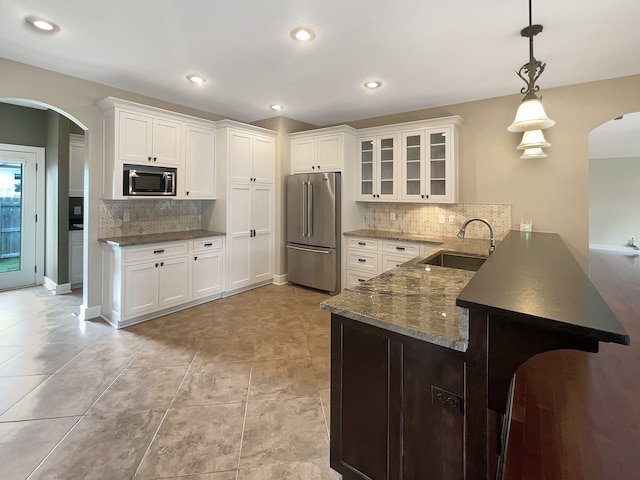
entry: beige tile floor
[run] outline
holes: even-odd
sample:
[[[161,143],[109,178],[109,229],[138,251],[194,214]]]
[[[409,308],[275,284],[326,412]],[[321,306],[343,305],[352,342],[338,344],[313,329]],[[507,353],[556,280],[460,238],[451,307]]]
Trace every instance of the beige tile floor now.
[[[166,316],[118,331],[101,320],[81,322],[76,317],[82,299],[76,294],[52,297],[42,286],[0,293],[0,477],[4,480],[45,479],[151,480],[169,478],[188,480],[265,480],[274,479],[335,480],[340,477],[328,468],[329,315],[317,306],[327,295],[299,287],[270,285]]]

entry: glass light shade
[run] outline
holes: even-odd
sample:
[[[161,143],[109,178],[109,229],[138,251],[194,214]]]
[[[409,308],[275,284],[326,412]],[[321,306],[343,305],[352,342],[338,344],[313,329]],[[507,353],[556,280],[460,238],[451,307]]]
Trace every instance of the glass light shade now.
[[[543,134],[542,130],[533,130],[525,131],[521,142],[516,148],[520,150],[530,149],[537,148],[544,148],[552,146],[547,142]]]
[[[545,158],[548,156],[543,152],[542,148],[527,148],[526,150],[525,148],[523,155],[519,158],[524,159],[536,159]]]
[[[524,132],[530,130],[536,130],[548,128],[554,125],[555,121],[549,119],[540,100],[536,98],[533,98],[522,102],[518,108],[514,122],[508,127],[508,131],[513,132]]]

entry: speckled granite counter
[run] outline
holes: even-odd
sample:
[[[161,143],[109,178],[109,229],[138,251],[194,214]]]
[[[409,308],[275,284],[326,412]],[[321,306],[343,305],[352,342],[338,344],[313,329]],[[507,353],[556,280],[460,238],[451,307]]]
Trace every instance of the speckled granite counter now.
[[[438,244],[436,250],[408,262],[323,302],[321,308],[330,312],[405,335],[460,351],[466,351],[468,342],[468,319],[466,311],[455,306],[456,298],[476,272],[420,264],[421,261],[439,251],[453,251],[481,255],[488,255],[489,240],[461,239],[454,237],[429,237],[368,230],[358,230],[344,235],[384,239],[422,242]]]
[[[100,238],[97,240],[115,247],[125,247],[158,243],[175,241],[194,240],[192,239],[220,236],[225,236],[224,232],[205,230],[193,230],[189,231],[171,232],[164,233],[150,234],[122,237]]]

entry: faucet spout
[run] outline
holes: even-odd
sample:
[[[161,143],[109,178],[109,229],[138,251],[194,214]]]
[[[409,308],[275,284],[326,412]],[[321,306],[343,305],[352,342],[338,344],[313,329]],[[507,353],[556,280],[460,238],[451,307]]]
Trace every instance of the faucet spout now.
[[[491,223],[486,220],[482,218],[470,218],[465,221],[458,232],[457,237],[464,238],[468,224],[474,221],[479,221],[487,225],[490,231],[490,248],[489,253],[491,254],[495,249],[495,232],[494,228]]]

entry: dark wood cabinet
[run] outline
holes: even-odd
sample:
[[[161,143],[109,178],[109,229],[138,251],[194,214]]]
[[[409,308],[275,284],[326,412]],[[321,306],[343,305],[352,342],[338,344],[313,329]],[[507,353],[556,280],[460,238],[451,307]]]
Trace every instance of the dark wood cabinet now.
[[[455,480],[464,478],[463,446],[464,434],[464,354],[459,352],[391,332],[332,314],[331,381],[331,466],[347,480],[385,480],[440,479]]]

